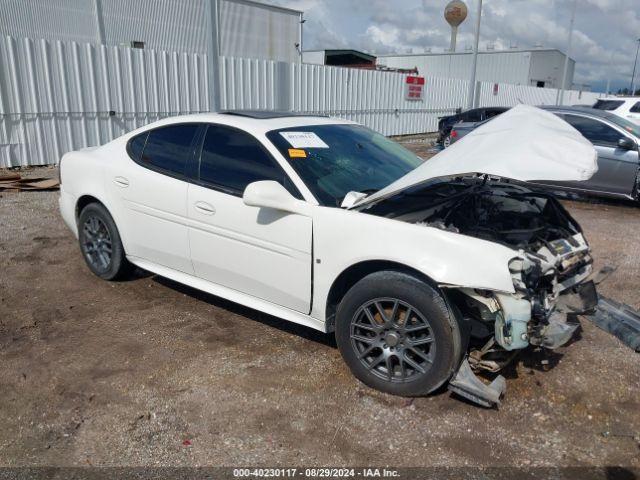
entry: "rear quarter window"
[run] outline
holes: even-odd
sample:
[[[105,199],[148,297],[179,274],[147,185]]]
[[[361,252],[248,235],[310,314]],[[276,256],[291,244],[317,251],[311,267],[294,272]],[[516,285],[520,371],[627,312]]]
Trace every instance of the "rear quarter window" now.
[[[142,153],[148,136],[148,131],[133,137],[130,139],[127,145],[127,151],[130,157],[136,162],[140,162]]]
[[[624,101],[616,100],[597,100],[593,107],[593,108],[601,110],[611,111],[616,109],[624,104]]]

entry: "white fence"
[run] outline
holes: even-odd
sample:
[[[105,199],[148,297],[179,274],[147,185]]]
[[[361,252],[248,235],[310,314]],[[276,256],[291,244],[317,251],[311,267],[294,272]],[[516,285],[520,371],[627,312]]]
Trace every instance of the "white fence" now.
[[[0,167],[53,164],[67,151],[104,143],[130,130],[163,117],[185,113],[208,111],[209,99],[206,70],[206,55],[133,49],[66,42],[3,37],[0,44]],[[467,82],[459,79],[427,78],[423,102],[404,100],[404,74],[239,58],[223,58],[221,62],[222,109],[275,109],[320,113],[355,120],[387,135],[398,135],[435,131],[439,117],[466,105]],[[500,84],[496,95],[493,84],[480,84],[480,105],[554,104],[557,90]],[[599,95],[572,91],[565,94],[565,104],[592,104]]]

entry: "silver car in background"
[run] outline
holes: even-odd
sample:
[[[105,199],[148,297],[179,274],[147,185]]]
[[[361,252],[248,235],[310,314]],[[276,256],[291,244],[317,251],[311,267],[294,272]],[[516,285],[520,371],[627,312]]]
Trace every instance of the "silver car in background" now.
[[[568,107],[546,106],[541,108],[552,112],[565,120],[575,128],[594,145],[598,153],[598,170],[589,180],[577,182],[530,182],[541,185],[550,186],[556,189],[586,193],[592,195],[639,200],[640,166],[639,146],[640,142],[640,126],[609,112],[586,107]],[[455,124],[451,134],[453,144],[485,122]]]

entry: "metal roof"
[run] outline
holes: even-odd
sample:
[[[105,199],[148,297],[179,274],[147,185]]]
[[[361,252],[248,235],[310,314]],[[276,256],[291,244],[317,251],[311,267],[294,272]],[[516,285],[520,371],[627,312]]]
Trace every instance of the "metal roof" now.
[[[267,110],[229,110],[220,112],[222,114],[240,116],[256,119],[268,119],[292,117],[328,117],[328,115],[316,114],[310,114],[298,112]]]
[[[450,52],[446,51],[440,52],[407,53],[390,53],[377,55],[378,58],[391,57],[401,57],[424,56],[462,55],[474,54],[472,50],[467,51],[462,51]],[[537,52],[557,52],[563,55],[566,55],[561,50],[554,48],[532,48],[530,49],[519,49],[497,50],[480,50],[478,54],[499,54],[514,53]]]

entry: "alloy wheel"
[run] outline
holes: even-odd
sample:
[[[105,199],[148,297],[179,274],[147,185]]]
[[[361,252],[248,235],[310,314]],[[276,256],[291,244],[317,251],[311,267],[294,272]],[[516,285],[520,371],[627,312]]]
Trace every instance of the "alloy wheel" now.
[[[436,347],[430,324],[421,312],[406,302],[393,298],[377,298],[360,306],[351,320],[350,331],[350,339],[358,359],[367,369],[377,376],[387,381],[398,383],[410,382],[423,375],[430,369],[435,357]]]
[[[87,259],[93,267],[102,272],[107,271],[111,265],[112,251],[112,242],[110,234],[106,225],[98,216],[89,216],[83,224],[83,239],[82,244],[84,253]]]

